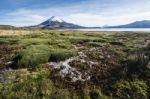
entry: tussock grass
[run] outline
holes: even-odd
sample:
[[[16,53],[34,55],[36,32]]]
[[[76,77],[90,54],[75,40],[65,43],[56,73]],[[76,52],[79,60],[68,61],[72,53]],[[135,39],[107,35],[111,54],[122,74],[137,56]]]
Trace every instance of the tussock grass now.
[[[26,67],[31,68],[35,68],[40,64],[48,62],[49,56],[51,51],[49,47],[44,45],[34,45],[29,46],[25,49],[18,53],[14,59],[15,62],[14,67],[15,68],[26,68],[24,67],[28,68]]]
[[[0,98],[5,99],[27,98],[32,99],[36,98],[41,99],[98,99],[100,98],[105,99],[110,98],[114,99],[119,98],[134,98],[139,98],[146,99],[149,92],[149,78],[150,70],[146,67],[149,67],[150,51],[149,52],[150,46],[146,47],[150,38],[150,34],[143,33],[117,32],[88,32],[70,31],[64,30],[60,31],[54,30],[0,30],[0,66],[2,62],[4,64],[10,61],[15,61],[11,65],[15,70],[3,75],[6,79],[4,83],[0,83]],[[69,82],[68,78],[63,78],[64,82],[59,82],[59,79],[62,79],[61,77],[54,73],[51,73],[51,69],[50,66],[45,66],[45,63],[50,62],[57,62],[65,60],[69,58],[77,55],[78,50],[71,45],[76,45],[80,47],[79,51],[87,51],[92,48],[93,54],[87,54],[87,61],[89,62],[88,58],[95,59],[95,63],[99,58],[101,62],[98,66],[92,65],[94,74],[91,76],[97,79],[91,79],[87,82],[78,81],[74,83],[75,82]],[[98,75],[102,75],[100,71],[101,65],[108,61],[114,64],[119,64],[120,67],[117,72],[115,70],[114,75],[110,74],[110,78],[105,78],[101,79]],[[91,71],[89,64],[85,64],[83,60],[83,63],[79,64],[75,64],[74,69]],[[140,49],[143,53],[143,55],[130,54]],[[131,75],[137,75],[131,77],[127,76],[128,72],[130,76]],[[102,93],[107,93],[107,97]],[[116,60],[114,56],[118,56]],[[104,69],[108,69],[104,65]],[[93,49],[98,49],[94,51]]]
[[[57,51],[53,51],[50,56],[49,59],[49,61],[57,62],[65,60],[70,58],[71,57],[76,56],[77,52],[76,50],[55,50]]]

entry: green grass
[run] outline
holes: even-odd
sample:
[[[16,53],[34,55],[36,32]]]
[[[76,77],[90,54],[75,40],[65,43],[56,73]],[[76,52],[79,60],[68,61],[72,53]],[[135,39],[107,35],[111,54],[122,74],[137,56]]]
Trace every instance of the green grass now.
[[[18,53],[19,54],[15,56],[14,61],[15,61],[14,68],[35,68],[40,64],[48,62],[49,57],[50,55],[50,51],[51,53],[50,47],[43,45],[36,45],[32,46],[33,45],[29,46],[25,49]]]
[[[62,49],[63,50],[58,49],[60,50],[56,50],[51,53],[49,59],[49,61],[57,62],[65,60],[71,58],[69,57],[73,57],[76,56],[77,52],[77,51],[73,49],[74,50],[68,50],[70,49],[66,50]]]
[[[65,40],[60,38],[53,37],[55,38],[43,38],[40,36],[38,36],[34,38],[29,38],[27,39],[25,35],[25,38],[23,38],[18,41],[18,45],[21,49],[16,55],[14,58],[15,63],[14,63],[13,67],[16,68],[35,68],[39,66],[40,64],[47,63],[49,61],[60,61],[65,60],[76,55],[77,51],[73,48],[71,42],[69,40]],[[31,35],[33,35],[32,33]]]
[[[60,44],[56,45],[53,46],[46,43],[45,45],[44,43],[42,44],[38,43],[40,41],[36,42],[37,44],[34,44],[28,43],[32,45],[27,45],[24,49],[19,52],[14,59],[15,63],[14,66],[21,68],[35,68],[40,64],[47,63],[49,61],[61,61],[67,59],[76,55],[77,51],[73,48],[71,48],[67,45]],[[67,49],[64,48],[67,48],[67,46],[69,48]]]
[[[133,81],[121,81],[116,83],[113,87],[114,89],[115,87],[116,93],[115,91],[116,96],[120,99],[125,99],[130,97],[132,99],[148,99],[148,93],[147,92],[148,88],[147,84],[143,81],[141,80],[137,80],[137,79]]]
[[[51,95],[52,89],[52,84],[50,80],[46,78],[48,77],[46,73],[48,72],[44,71],[41,71],[29,73],[27,70],[20,70],[15,72],[14,72],[8,75],[7,78],[7,83],[2,83],[0,89],[0,98],[11,99],[18,99],[16,98],[23,99],[27,98],[29,99],[33,99],[37,98],[39,99],[43,98],[47,98]],[[10,77],[15,79],[13,79],[9,80]],[[18,76],[16,79],[17,74]]]
[[[3,82],[0,82],[0,99],[15,99],[19,98],[24,99],[28,98],[29,99],[86,99],[125,99],[129,97],[129,96],[133,99],[147,99],[150,97],[149,92],[150,84],[149,86],[150,69],[148,69],[150,62],[150,45],[148,42],[150,35],[149,33],[142,33],[118,32],[120,33],[112,32],[90,32],[68,31],[44,30],[37,30],[23,31],[20,30],[12,32],[13,31],[4,31],[0,36],[0,66],[8,62],[13,60],[14,62],[10,67],[12,67],[16,70],[8,73],[4,73],[4,77],[7,79]],[[78,50],[73,47],[73,45],[78,45],[84,48],[84,51],[87,51],[87,60],[90,59],[98,60],[101,59],[102,63],[109,61],[110,65],[116,64],[112,62],[118,62],[120,67],[116,73],[115,71],[115,75],[112,75],[108,78],[99,78],[100,72],[98,70],[101,69],[101,64],[97,67],[93,65],[92,77],[97,77],[95,82],[92,78],[89,82],[75,82],[77,83],[70,82],[65,78],[59,82],[57,75],[52,75],[50,66],[46,66],[46,62],[59,62],[68,59],[77,55]],[[75,61],[75,62],[71,64],[75,68],[82,71],[90,71],[90,67],[88,63],[79,63]],[[103,55],[105,57],[109,55],[108,60],[99,58]],[[140,51],[142,52],[142,56],[135,53],[135,52]],[[95,50],[90,52],[87,50],[94,48],[98,50]],[[117,56],[117,58],[113,59],[114,56]],[[102,52],[98,49],[103,49]],[[99,72],[95,72],[95,69]],[[58,71],[52,71],[55,73]],[[4,68],[6,66],[1,66]],[[6,67],[9,67],[7,64]],[[56,86],[55,81],[57,84]]]

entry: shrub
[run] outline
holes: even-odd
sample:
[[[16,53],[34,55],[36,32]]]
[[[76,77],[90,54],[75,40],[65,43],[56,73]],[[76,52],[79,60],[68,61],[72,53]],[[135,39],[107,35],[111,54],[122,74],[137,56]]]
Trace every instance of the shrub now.
[[[71,66],[76,68],[77,70],[82,71],[88,70],[90,67],[87,63],[82,62],[78,60],[74,60],[68,64],[72,65]]]
[[[148,88],[147,84],[143,81],[141,80],[127,81],[125,81],[123,80],[118,82],[113,86],[114,90],[116,90],[114,93],[116,94],[114,95],[120,99],[148,99],[148,94],[147,92]]]
[[[46,78],[48,77],[44,75],[46,74],[45,73],[38,71],[40,72],[35,72],[31,73],[23,71],[23,74],[22,71],[16,71],[18,72],[14,72],[15,78],[9,82],[3,84],[1,88],[0,86],[0,98],[3,99],[43,99],[44,98],[48,99],[50,97],[52,90],[52,85],[50,80]],[[9,77],[7,78],[9,78],[13,75],[9,75]]]
[[[147,68],[149,62],[149,58],[143,54],[136,54],[134,55],[130,55],[128,58],[127,63],[128,61],[128,67],[127,65],[128,71],[129,73],[133,73],[142,72],[143,69]]]
[[[97,89],[92,91],[91,90],[90,95],[91,99],[99,99],[101,95],[101,92]]]
[[[147,47],[147,52],[149,59],[150,57],[150,42]]]
[[[41,64],[46,63],[46,62],[51,61],[57,62],[60,61],[65,60],[76,55],[77,51],[74,49],[67,50],[69,49],[55,48],[50,46],[44,45],[35,45],[31,46],[28,46],[28,47],[17,54],[14,59],[14,64],[11,66],[14,68],[33,68],[33,69],[38,67],[40,63]]]
[[[108,97],[103,94],[102,93],[100,89],[96,88],[96,89],[91,90],[89,94],[90,95],[90,99],[108,99]]]
[[[49,45],[54,46],[59,48],[63,48],[66,49],[71,48],[71,42],[70,44],[69,40],[65,40],[53,38],[54,39],[49,40],[48,43]]]
[[[23,39],[19,41],[19,45],[22,47],[26,47],[25,48],[32,45],[39,45],[43,44],[44,45],[48,44],[49,39],[35,38],[26,38],[28,39]]]
[[[78,53],[77,52],[76,50],[56,50],[58,51],[54,51],[53,54],[52,52],[49,58],[49,61],[56,62],[62,61],[74,56]]]
[[[111,42],[109,43],[113,45],[124,46],[124,43],[120,42],[116,42],[114,41],[115,42]]]
[[[69,91],[65,89],[59,89],[55,87],[52,92],[50,98],[51,99],[71,99],[71,95]]]
[[[89,42],[88,45],[92,47],[102,47],[104,45],[102,43],[98,42]]]
[[[49,59],[50,53],[51,51],[49,46],[43,45],[33,45],[35,46],[30,46],[25,49],[17,54],[14,59],[14,62],[13,67],[16,68],[27,68],[25,67],[30,68],[35,68],[40,64],[48,62],[48,57]]]
[[[0,99],[80,99],[78,95],[76,95],[72,96],[71,92],[67,89],[58,88],[54,86],[50,79],[48,78],[49,76],[49,71],[46,67],[45,69],[42,68],[34,72],[28,71],[27,69],[23,69],[15,71],[13,71],[7,75],[6,76],[7,79],[5,83],[0,83]],[[74,98],[71,98],[72,97]]]
[[[148,51],[150,51],[150,42],[147,47]]]

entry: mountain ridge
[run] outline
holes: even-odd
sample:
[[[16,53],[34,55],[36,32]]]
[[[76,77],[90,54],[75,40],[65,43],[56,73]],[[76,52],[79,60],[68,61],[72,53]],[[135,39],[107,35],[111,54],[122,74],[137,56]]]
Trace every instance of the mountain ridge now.
[[[59,18],[55,16],[50,17],[48,20],[47,20],[43,22],[39,23],[41,24],[30,26],[21,27],[17,27],[10,25],[0,25],[0,29],[20,29],[18,28],[29,29],[27,28],[32,29],[92,29],[107,28],[150,28],[150,20],[145,20],[137,21],[130,23],[122,25],[111,26],[95,27],[89,27],[81,26],[76,24],[70,23],[67,22],[62,19]]]
[[[64,29],[62,28],[71,29],[69,28],[73,29],[84,28],[84,26],[76,25],[78,24],[69,23],[55,16],[52,16],[51,18],[43,22],[36,26],[37,27],[47,29],[51,29],[60,28]]]
[[[112,26],[108,26],[104,28],[150,28],[150,20],[142,20],[140,21],[136,21],[128,24],[122,25]]]

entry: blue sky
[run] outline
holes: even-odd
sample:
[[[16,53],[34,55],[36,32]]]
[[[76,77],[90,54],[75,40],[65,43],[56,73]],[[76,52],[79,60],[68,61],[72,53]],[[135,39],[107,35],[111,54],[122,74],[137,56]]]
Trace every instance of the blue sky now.
[[[6,24],[18,26],[25,26],[38,24],[44,21],[52,16],[56,16],[66,21],[85,26],[96,26],[111,25],[115,25],[124,24],[139,20],[150,20],[150,0],[1,0],[0,3],[0,24]]]

